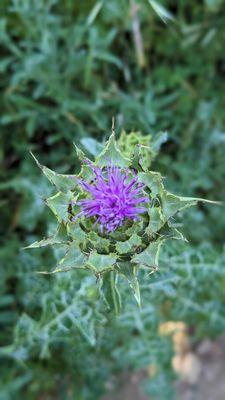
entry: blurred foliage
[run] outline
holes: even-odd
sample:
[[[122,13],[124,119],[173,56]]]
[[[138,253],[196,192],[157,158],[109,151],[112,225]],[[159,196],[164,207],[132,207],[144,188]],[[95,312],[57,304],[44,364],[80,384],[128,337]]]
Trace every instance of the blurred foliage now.
[[[0,107],[1,147],[0,156],[1,224],[0,337],[1,373],[0,398],[4,400],[19,399],[96,399],[107,389],[107,382],[116,382],[116,375],[125,369],[142,368],[151,363],[157,364],[159,372],[155,378],[146,383],[146,390],[154,394],[156,399],[173,398],[167,387],[174,374],[170,370],[171,349],[169,341],[157,334],[160,321],[182,319],[194,329],[193,342],[209,335],[214,336],[224,333],[224,263],[223,246],[225,217],[222,207],[202,205],[195,210],[186,212],[183,230],[190,241],[188,245],[169,245],[162,258],[160,271],[149,282],[141,275],[143,303],[141,311],[131,300],[125,302],[121,316],[117,319],[107,313],[98,297],[94,280],[83,272],[71,272],[48,278],[36,275],[35,271],[54,263],[55,255],[49,251],[27,253],[20,248],[54,231],[53,220],[42,199],[51,195],[51,188],[32,161],[29,150],[39,154],[43,163],[61,173],[73,173],[77,168],[77,160],[73,155],[73,142],[87,144],[93,149],[92,137],[102,142],[110,129],[112,115],[116,117],[116,132],[138,130],[146,135],[163,130],[169,131],[169,140],[163,144],[161,152],[153,165],[169,178],[165,182],[166,187],[175,193],[220,200],[224,200],[225,108],[224,72],[225,68],[224,41],[225,6],[223,0],[185,1],[110,0],[77,2],[70,0],[2,0],[0,6],[0,62],[1,90]],[[127,290],[121,285],[122,292]]]

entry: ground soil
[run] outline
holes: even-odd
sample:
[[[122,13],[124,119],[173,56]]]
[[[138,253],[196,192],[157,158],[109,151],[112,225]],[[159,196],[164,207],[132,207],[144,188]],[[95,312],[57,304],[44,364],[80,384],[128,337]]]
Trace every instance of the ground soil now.
[[[194,385],[181,380],[177,382],[175,386],[176,390],[176,400],[225,400],[225,337],[223,337],[214,342],[207,340],[204,341],[194,350],[201,363],[201,372],[200,377]],[[144,379],[145,373],[144,371],[137,374],[130,374],[128,373],[121,376],[121,389],[117,392],[113,391],[112,386],[109,382],[109,393],[101,399],[104,400],[151,400],[141,390],[141,381]]]

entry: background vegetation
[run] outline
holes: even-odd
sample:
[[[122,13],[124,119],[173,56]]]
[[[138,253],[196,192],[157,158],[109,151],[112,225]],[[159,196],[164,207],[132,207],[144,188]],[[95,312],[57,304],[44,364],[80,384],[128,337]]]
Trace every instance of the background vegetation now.
[[[73,142],[91,145],[85,138],[91,137],[100,141],[109,136],[112,116],[116,116],[116,131],[135,129],[153,136],[160,130],[168,131],[169,137],[153,166],[166,176],[166,187],[177,194],[192,195],[217,200],[224,200],[225,108],[225,86],[223,78],[225,70],[224,40],[225,5],[223,0],[185,1],[168,0],[160,3],[146,0],[75,1],[69,0],[2,0],[0,7],[0,84],[1,168],[1,249],[0,310],[1,374],[3,378],[0,388],[0,400],[22,399],[99,399],[110,381],[116,386],[118,373],[124,370],[142,369],[151,364],[158,365],[156,377],[146,382],[145,389],[157,399],[173,398],[171,382],[174,376],[170,368],[172,350],[169,340],[158,335],[158,327],[161,322],[169,320],[184,320],[192,329],[193,344],[207,336],[216,336],[224,332],[225,281],[223,236],[225,219],[222,207],[201,205],[185,213],[183,230],[189,240],[188,244],[170,244],[162,256],[160,271],[149,280],[142,279],[143,305],[141,311],[121,284],[124,301],[122,315],[117,318],[107,312],[99,299],[94,280],[85,273],[70,272],[49,278],[37,276],[34,272],[54,264],[54,254],[49,251],[22,251],[23,246],[40,238],[53,229],[54,222],[42,199],[50,194],[51,188],[29,155],[29,149],[36,153],[42,163],[62,173],[72,172],[78,168],[78,162],[74,155]],[[135,30],[138,22],[140,27],[140,39]]]

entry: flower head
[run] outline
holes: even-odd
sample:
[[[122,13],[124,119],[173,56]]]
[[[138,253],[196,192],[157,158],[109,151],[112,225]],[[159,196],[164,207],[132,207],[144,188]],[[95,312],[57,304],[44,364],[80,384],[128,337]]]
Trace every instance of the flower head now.
[[[89,165],[95,175],[94,179],[90,184],[80,179],[78,182],[87,193],[91,195],[91,198],[82,199],[78,203],[82,208],[81,214],[82,214],[88,217],[96,217],[96,222],[100,224],[101,231],[105,228],[107,232],[111,232],[122,225],[126,219],[137,220],[139,219],[139,215],[147,211],[143,204],[149,201],[147,197],[143,195],[142,191],[144,184],[138,182],[137,175],[132,180],[129,176],[129,170],[122,171],[118,166],[112,166],[101,169],[90,164]]]

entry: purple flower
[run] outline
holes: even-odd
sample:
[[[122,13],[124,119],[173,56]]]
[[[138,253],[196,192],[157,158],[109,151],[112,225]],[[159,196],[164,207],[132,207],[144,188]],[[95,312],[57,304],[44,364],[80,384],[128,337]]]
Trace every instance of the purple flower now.
[[[129,170],[122,171],[119,167],[113,166],[107,167],[103,169],[94,166],[89,163],[89,166],[95,174],[94,180],[90,183],[80,180],[78,181],[84,190],[91,195],[91,198],[82,199],[77,204],[82,207],[82,211],[75,218],[75,219],[81,215],[84,215],[88,217],[96,217],[96,222],[100,224],[101,232],[105,228],[107,232],[111,232],[122,225],[126,219],[137,220],[139,219],[139,214],[143,214],[147,210],[143,205],[150,200],[141,192],[145,184],[139,183],[136,175],[133,179],[129,179]]]

